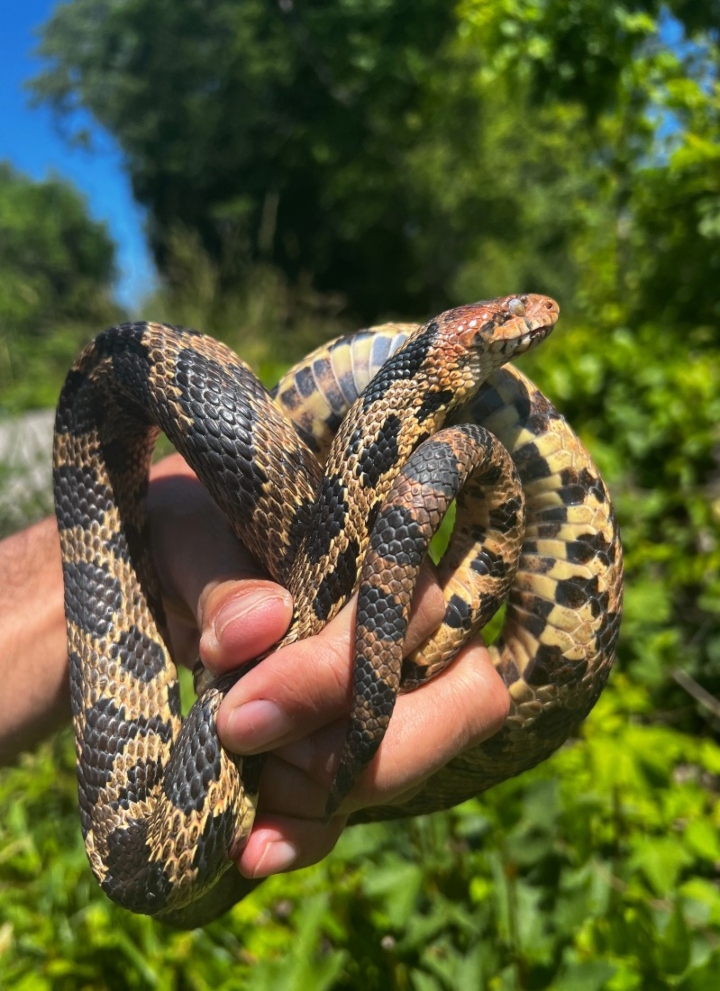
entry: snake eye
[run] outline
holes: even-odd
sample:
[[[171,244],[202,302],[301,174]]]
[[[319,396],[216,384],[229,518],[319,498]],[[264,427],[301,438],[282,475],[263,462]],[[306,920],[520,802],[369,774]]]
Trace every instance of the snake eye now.
[[[524,317],[526,314],[526,308],[522,298],[515,297],[508,302],[507,306],[508,310],[513,316]]]

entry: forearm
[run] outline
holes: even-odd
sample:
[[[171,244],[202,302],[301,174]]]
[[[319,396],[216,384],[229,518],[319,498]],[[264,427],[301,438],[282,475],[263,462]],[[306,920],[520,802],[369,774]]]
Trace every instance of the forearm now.
[[[69,703],[66,640],[59,540],[54,519],[47,519],[0,542],[0,764],[8,763],[21,751],[31,747],[69,718]]]

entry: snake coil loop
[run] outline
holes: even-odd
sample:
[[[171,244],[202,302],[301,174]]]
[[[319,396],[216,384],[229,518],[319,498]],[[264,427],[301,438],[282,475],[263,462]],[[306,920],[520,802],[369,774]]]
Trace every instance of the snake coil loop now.
[[[498,735],[450,762],[404,805],[367,809],[351,822],[423,813],[453,805],[547,758],[585,716],[601,691],[612,663],[621,615],[622,555],[612,505],[597,469],[571,429],[530,381],[505,362],[543,341],[557,320],[558,305],[544,296],[510,296],[448,311],[421,327],[387,325],[324,344],[284,376],[271,396],[228,347],[192,331],[151,323],[125,324],[105,331],[81,354],[66,380],[57,411],[54,462],[56,512],[61,536],[81,819],[90,864],[104,891],[123,906],[179,926],[202,925],[230,907],[253,886],[228,868],[252,826],[261,760],[230,755],[219,744],[213,718],[233,678],[211,682],[183,722],[156,574],[149,557],[144,503],[155,435],[162,429],[204,482],[245,545],[294,596],[296,614],[284,643],[317,633],[359,587],[354,694],[348,736],[328,808],[331,813],[371,760],[388,725],[397,692],[416,688],[443,668],[506,598],[507,609],[500,639],[489,649],[511,697],[511,715]],[[436,634],[405,660],[403,642],[415,577],[432,535],[453,498],[458,508],[452,540],[438,568],[447,612]]]

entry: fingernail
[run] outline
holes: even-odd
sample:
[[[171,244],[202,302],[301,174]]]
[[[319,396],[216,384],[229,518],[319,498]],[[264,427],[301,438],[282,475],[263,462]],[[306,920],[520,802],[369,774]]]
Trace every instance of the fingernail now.
[[[235,596],[225,603],[215,617],[210,627],[203,632],[201,643],[203,647],[211,651],[219,650],[224,635],[230,626],[236,623],[243,624],[255,610],[262,606],[267,606],[273,599],[284,602],[289,593],[284,594],[280,589],[276,592],[265,588],[253,591],[249,591]]]
[[[233,710],[228,717],[226,730],[224,737],[227,746],[236,753],[243,754],[258,752],[269,749],[291,730],[291,723],[286,713],[272,701],[261,699],[242,704]]]
[[[267,844],[253,873],[254,878],[266,877],[273,874],[289,870],[297,862],[298,852],[294,845],[286,841],[275,841]]]

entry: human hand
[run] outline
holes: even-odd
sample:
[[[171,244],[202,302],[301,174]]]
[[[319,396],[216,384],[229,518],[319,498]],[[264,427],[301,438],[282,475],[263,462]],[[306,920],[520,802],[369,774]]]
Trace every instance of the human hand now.
[[[481,642],[466,647],[447,670],[416,692],[399,697],[390,727],[375,759],[336,816],[326,822],[323,812],[344,739],[350,701],[355,603],[354,599],[317,635],[279,650],[245,675],[229,692],[218,713],[217,724],[222,743],[235,753],[250,754],[271,751],[263,772],[257,821],[238,862],[243,875],[254,878],[310,865],[331,851],[352,812],[370,806],[398,803],[420,789],[428,777],[460,753],[498,731],[508,712],[508,695]],[[197,482],[179,475],[154,484],[155,511],[162,519],[157,557],[160,569],[170,566],[163,585],[172,590],[173,640],[186,663],[193,663],[198,645],[203,662],[215,675],[232,671],[264,651],[283,636],[292,616],[292,602],[287,591],[264,579],[256,563],[241,549]],[[442,596],[428,568],[417,590],[406,646],[408,653],[434,630],[443,616]],[[192,519],[203,518],[202,533],[193,534]]]
[[[444,673],[413,694],[400,697],[382,748],[336,817],[326,823],[323,812],[345,733],[344,718],[349,710],[354,600],[319,635],[281,649],[241,679],[227,696],[217,717],[222,743],[238,753],[272,750],[265,767],[257,823],[239,860],[240,870],[251,878],[315,863],[332,849],[352,810],[397,801],[417,790],[426,778],[457,754],[495,732],[505,720],[508,696],[482,645],[467,647]],[[153,552],[163,590],[175,655],[179,662],[192,667],[199,650],[207,666],[217,674],[235,669],[266,651],[283,636],[292,616],[290,593],[265,578],[257,563],[241,548],[220,512],[180,456],[172,456],[154,467],[148,505]],[[3,622],[0,628],[0,670],[6,690],[0,700],[0,763],[7,763],[69,719],[67,656],[58,534],[50,519],[0,543],[0,560],[15,581],[1,589]],[[436,627],[442,615],[442,599],[428,574],[420,585],[408,634],[408,651]]]

